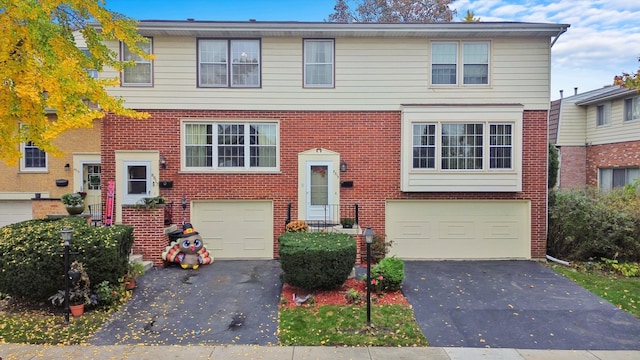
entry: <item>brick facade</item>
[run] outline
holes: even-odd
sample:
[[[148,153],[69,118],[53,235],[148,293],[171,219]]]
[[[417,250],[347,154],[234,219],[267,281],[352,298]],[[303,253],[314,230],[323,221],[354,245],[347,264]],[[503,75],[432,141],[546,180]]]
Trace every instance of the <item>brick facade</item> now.
[[[632,141],[628,142],[624,142],[600,145],[594,145],[586,147],[586,179],[585,184],[591,186],[598,186],[598,168],[605,168],[628,167],[640,167],[640,141]]]
[[[586,170],[585,166],[587,162],[587,150],[585,146],[562,146],[559,153],[560,169],[558,188],[563,189],[584,188],[586,181]]]
[[[531,258],[542,258],[546,255],[547,111],[525,111],[523,131],[523,191],[518,193],[405,193],[400,191],[401,112],[374,112],[214,111],[159,111],[149,111],[151,118],[147,120],[132,120],[108,115],[102,122],[101,135],[102,171],[103,183],[115,179],[115,150],[157,150],[167,159],[167,168],[160,170],[160,180],[173,180],[174,187],[159,190],[169,201],[179,204],[182,196],[186,196],[189,201],[219,199],[249,200],[268,199],[274,202],[274,257],[277,257],[277,238],[284,230],[288,203],[292,204],[292,219],[297,217],[298,178],[298,153],[314,148],[323,148],[340,153],[341,160],[348,162],[348,171],[340,175],[343,180],[353,180],[353,188],[341,188],[340,198],[342,203],[358,203],[360,207],[360,226],[371,226],[377,234],[385,234],[385,201],[392,199],[471,199],[530,200],[532,212],[531,227]],[[236,119],[247,122],[253,119],[273,119],[280,122],[280,172],[268,174],[196,174],[180,173],[180,119]],[[133,208],[124,208],[123,223],[145,228],[136,232],[136,249],[140,249],[146,257],[155,261],[166,245],[160,213],[148,216]],[[187,221],[191,218],[188,207],[186,214]]]

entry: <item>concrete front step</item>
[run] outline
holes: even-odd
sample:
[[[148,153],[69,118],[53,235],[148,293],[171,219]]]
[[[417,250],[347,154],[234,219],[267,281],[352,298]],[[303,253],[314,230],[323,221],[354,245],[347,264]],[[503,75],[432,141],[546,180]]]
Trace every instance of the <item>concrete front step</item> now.
[[[143,263],[145,271],[145,272],[150,269],[154,266],[152,261],[144,260],[143,261],[143,256],[139,254],[133,254],[129,256],[129,261],[133,263],[138,262]]]

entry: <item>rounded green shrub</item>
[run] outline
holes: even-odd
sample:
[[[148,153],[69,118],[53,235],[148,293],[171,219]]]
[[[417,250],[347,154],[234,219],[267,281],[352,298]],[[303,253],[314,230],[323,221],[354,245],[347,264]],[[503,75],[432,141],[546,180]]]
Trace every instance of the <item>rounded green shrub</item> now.
[[[283,280],[290,285],[309,290],[324,289],[333,289],[343,284],[347,279],[355,264],[357,248],[355,239],[347,234],[333,233],[327,233],[287,232],[279,237],[279,248],[280,262],[283,272]]]
[[[373,279],[378,279],[382,277],[380,281],[382,290],[389,291],[395,291],[400,289],[405,276],[404,269],[404,262],[393,255],[392,257],[386,257],[371,268],[371,275]]]
[[[114,283],[127,271],[128,257],[133,241],[133,228],[129,226],[95,227],[87,225],[84,218],[73,217],[58,219],[44,219],[32,220],[10,225],[0,228],[0,293],[37,301],[44,301],[59,290],[64,288],[64,244],[61,238],[60,231],[65,228],[73,229],[73,236],[70,246],[70,262],[76,260],[84,264],[92,284],[98,284],[105,280]]]

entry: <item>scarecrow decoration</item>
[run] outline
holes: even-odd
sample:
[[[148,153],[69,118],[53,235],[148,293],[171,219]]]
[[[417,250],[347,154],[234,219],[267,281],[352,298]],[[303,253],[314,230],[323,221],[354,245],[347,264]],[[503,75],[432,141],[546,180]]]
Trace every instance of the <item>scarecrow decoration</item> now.
[[[179,263],[182,268],[185,269],[191,268],[195,270],[201,265],[210,264],[213,260],[209,253],[204,246],[202,237],[195,231],[190,223],[183,224],[183,231],[179,238],[171,243],[162,254],[162,257],[164,261]]]

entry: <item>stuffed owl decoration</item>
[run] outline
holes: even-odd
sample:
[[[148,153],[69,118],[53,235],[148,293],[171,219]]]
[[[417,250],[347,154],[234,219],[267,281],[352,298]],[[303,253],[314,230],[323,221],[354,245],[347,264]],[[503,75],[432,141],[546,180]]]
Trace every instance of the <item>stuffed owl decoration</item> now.
[[[180,238],[170,244],[162,254],[162,258],[166,261],[179,263],[182,268],[185,269],[191,268],[195,270],[201,265],[209,264],[213,261],[209,253],[204,246],[202,237],[193,228],[190,224],[185,224],[183,232]]]

